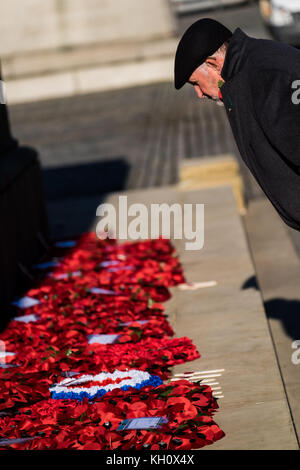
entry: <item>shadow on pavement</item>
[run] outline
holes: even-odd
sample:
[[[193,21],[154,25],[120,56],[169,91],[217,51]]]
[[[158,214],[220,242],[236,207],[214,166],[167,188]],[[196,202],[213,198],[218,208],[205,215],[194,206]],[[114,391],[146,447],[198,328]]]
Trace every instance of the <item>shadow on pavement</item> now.
[[[242,286],[242,290],[249,289],[249,288],[253,288],[257,290],[259,290],[259,288],[256,276],[253,276],[246,280]]]
[[[129,165],[125,158],[119,157],[112,160],[82,164],[43,169],[44,185],[45,194],[47,201],[52,200],[74,197],[88,196],[115,191],[121,191],[125,189],[129,171]]]
[[[288,300],[281,298],[275,298],[264,302],[264,305],[267,318],[272,318],[277,320],[281,322],[286,333],[291,339],[296,340],[300,339],[300,300]],[[252,288],[259,290],[258,284],[256,276],[252,276],[243,283],[242,290]]]
[[[47,168],[43,170],[45,196],[47,205],[50,229],[52,238],[56,239],[72,237],[84,232],[90,230],[96,215],[96,208],[105,200],[105,196],[110,192],[121,191],[125,189],[128,177],[130,166],[125,158],[119,157],[112,160],[99,162],[92,162],[84,164]]]

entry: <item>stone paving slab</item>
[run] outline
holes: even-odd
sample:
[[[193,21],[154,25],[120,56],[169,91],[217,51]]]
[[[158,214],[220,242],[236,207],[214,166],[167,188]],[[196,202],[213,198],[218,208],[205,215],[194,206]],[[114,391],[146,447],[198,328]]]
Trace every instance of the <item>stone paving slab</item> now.
[[[243,181],[240,174],[239,165],[235,156],[231,154],[217,156],[215,157],[207,157],[188,159],[183,160],[180,170],[180,179],[179,188],[185,190],[193,190],[209,188],[218,186],[231,185],[238,205],[240,215],[241,214],[245,214],[246,210],[244,198],[244,192]]]
[[[178,165],[180,160],[211,155],[236,154],[236,148],[224,108],[221,108],[208,100],[201,103],[196,98],[193,88],[185,87],[178,93],[174,88],[173,82],[134,87],[125,89],[94,93],[16,105],[9,105],[13,132],[22,144],[33,146],[39,151],[42,165],[45,172],[50,168],[69,168],[71,173],[74,166],[123,159],[130,167],[130,174],[123,188],[110,187],[111,191],[169,185],[178,182]],[[98,192],[103,192],[100,179]]]

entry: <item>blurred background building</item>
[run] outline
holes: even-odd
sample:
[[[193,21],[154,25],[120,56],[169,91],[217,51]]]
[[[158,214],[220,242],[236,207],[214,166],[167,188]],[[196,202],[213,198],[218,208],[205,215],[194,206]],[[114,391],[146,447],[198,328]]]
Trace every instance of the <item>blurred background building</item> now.
[[[284,0],[284,7],[279,5],[281,0],[126,0],[33,0],[3,0],[0,26],[2,34],[0,53],[13,132],[22,144],[35,147],[40,153],[51,232],[54,238],[72,235],[89,228],[100,200],[109,192],[117,190],[145,188],[177,183],[180,179],[180,167],[182,162],[230,155],[240,164],[247,198],[258,197],[261,193],[241,161],[223,109],[208,101],[199,103],[190,87],[185,87],[178,93],[173,86],[173,72],[174,56],[179,38],[189,25],[201,17],[212,17],[222,22],[233,31],[240,26],[249,36],[272,39],[276,26],[296,31],[300,8],[300,0]]]
[[[116,2],[102,0],[33,0],[23,3],[18,0],[3,0],[0,26],[3,38],[0,49],[4,74],[8,83],[8,91],[10,103],[35,100],[41,98],[63,96],[141,83],[153,79],[166,79],[172,62],[167,61],[174,49],[175,19],[168,0],[123,0]],[[115,73],[111,73],[112,64],[116,67]]]

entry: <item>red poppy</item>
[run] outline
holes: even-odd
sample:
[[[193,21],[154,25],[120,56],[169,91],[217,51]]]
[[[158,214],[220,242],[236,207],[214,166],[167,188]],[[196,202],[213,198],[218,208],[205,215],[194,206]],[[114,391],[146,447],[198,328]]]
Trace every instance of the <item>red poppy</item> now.
[[[119,245],[113,240],[98,241],[94,234],[84,234],[76,242],[76,246],[69,250],[54,247],[52,255],[60,261],[53,273],[67,275],[60,279],[49,276],[49,270],[43,277],[38,272],[35,284],[26,295],[41,300],[39,304],[27,309],[26,314],[36,314],[37,322],[23,323],[12,320],[0,337],[8,351],[16,353],[9,360],[16,367],[0,368],[0,410],[5,413],[0,417],[1,439],[24,439],[21,443],[10,444],[13,449],[153,449],[188,449],[201,447],[221,438],[224,434],[212,419],[212,413],[218,406],[209,387],[196,385],[184,380],[159,386],[127,391],[116,389],[93,401],[52,400],[49,388],[64,379],[69,372],[94,374],[104,371],[125,370],[135,368],[147,371],[165,380],[170,377],[170,366],[199,358],[199,354],[189,338],[172,338],[173,331],[165,316],[163,302],[170,298],[169,287],[185,282],[180,264],[169,241],[160,239]],[[166,416],[169,422],[154,432],[148,430],[116,431],[124,418],[137,418],[147,416]],[[116,344],[88,344],[88,336],[93,334],[114,334],[118,337]],[[108,295],[90,293],[92,286],[114,292]],[[15,316],[24,315],[24,311],[16,308]],[[114,269],[110,270],[105,267],[112,260]],[[80,271],[80,275],[72,276],[75,271]]]

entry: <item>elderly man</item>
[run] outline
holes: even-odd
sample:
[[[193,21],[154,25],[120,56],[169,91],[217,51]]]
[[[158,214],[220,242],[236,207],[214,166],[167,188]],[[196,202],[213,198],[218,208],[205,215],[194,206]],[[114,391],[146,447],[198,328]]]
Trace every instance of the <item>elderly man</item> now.
[[[238,27],[233,34],[224,26],[213,19],[201,19],[190,26],[181,39],[177,49],[175,61],[175,86],[178,90],[186,83],[190,83],[194,88],[199,98],[207,98],[223,102],[240,154],[259,184],[286,224],[300,231],[300,51],[290,46],[273,41],[250,38]]]

